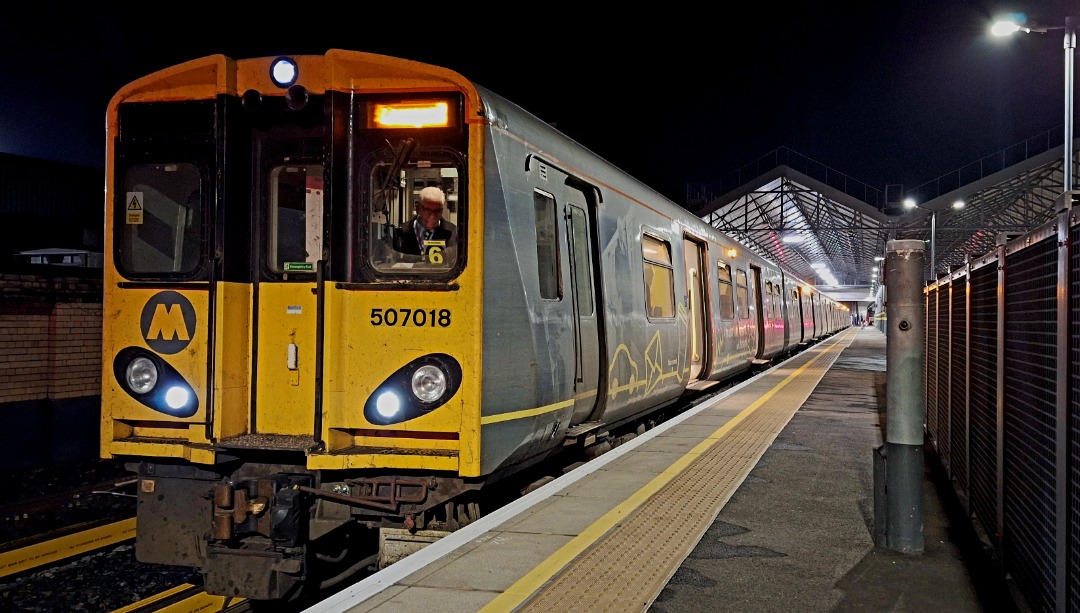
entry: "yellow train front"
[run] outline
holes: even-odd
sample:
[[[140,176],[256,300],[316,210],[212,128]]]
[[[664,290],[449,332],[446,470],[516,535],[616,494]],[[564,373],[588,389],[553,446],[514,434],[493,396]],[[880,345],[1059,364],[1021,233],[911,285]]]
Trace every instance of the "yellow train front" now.
[[[108,108],[107,231],[110,257],[105,278],[102,456],[130,459],[139,476],[137,557],[144,561],[201,568],[208,592],[266,599],[283,598],[316,572],[332,577],[332,560],[368,545],[333,532],[359,517],[414,528],[434,519],[423,512],[461,493],[480,472],[479,418],[481,282],[482,241],[467,238],[483,216],[482,138],[478,138],[477,94],[468,83],[448,71],[381,56],[331,51],[324,56],[241,60],[212,56],[169,68],[132,83],[116,94]],[[408,242],[420,191],[433,186],[443,194],[442,232]],[[433,474],[451,475],[453,484],[429,478]]]

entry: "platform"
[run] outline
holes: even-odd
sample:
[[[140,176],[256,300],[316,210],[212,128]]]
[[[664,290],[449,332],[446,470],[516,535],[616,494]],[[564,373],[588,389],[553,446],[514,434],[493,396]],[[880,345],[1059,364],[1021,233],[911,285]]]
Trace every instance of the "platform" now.
[[[924,494],[924,553],[908,556],[873,546],[873,454],[882,441],[885,401],[885,336],[875,328],[849,328],[671,420],[478,521],[312,607],[308,612],[551,611],[820,611],[1009,610],[1003,583],[995,580],[969,524],[950,515],[950,491],[940,494],[929,459]]]

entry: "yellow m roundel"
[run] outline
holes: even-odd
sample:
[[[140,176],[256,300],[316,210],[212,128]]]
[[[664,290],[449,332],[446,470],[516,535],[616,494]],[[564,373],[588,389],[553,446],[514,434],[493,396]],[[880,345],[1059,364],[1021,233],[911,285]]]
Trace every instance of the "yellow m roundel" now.
[[[195,309],[187,298],[174,291],[164,291],[152,296],[143,307],[140,320],[142,334],[149,348],[161,354],[174,354],[184,349],[190,342],[194,334],[196,323]]]

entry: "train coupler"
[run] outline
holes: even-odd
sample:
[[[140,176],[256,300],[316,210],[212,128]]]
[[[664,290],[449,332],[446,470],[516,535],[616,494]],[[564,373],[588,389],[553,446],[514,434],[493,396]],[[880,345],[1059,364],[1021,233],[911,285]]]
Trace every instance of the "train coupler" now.
[[[212,538],[219,541],[227,541],[243,535],[259,535],[269,538],[276,546],[295,546],[301,537],[306,513],[300,488],[310,484],[310,477],[279,474],[266,478],[217,483],[211,489],[210,495],[213,507],[212,528]]]

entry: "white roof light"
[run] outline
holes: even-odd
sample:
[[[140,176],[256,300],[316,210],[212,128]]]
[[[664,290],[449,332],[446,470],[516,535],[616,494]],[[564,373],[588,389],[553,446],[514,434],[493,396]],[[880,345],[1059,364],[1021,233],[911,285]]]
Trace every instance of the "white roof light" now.
[[[295,83],[298,75],[298,68],[296,63],[291,59],[282,57],[274,60],[271,66],[270,74],[273,81],[279,87],[285,88],[289,87]]]

